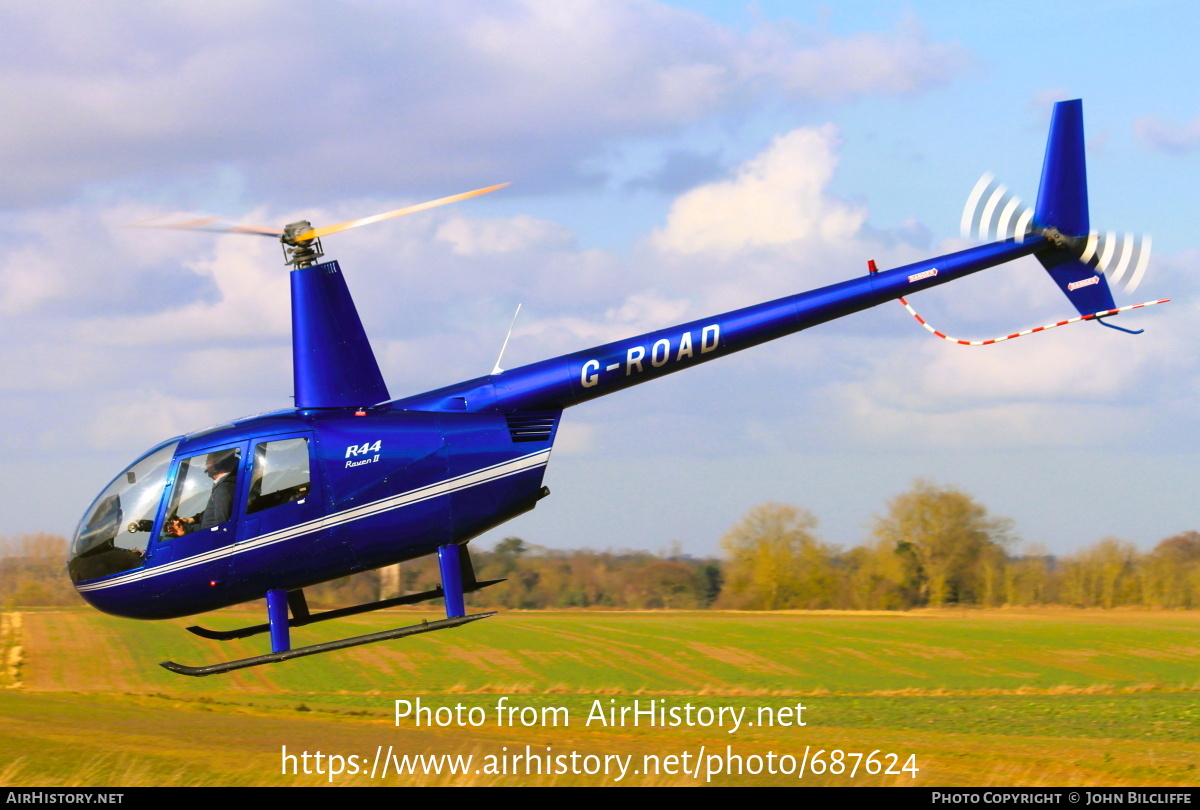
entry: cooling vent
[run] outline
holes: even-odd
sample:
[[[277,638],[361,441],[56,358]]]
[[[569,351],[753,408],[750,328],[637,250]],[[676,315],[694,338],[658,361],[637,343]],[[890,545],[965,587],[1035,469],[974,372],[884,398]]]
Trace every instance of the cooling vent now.
[[[513,442],[541,442],[549,440],[553,431],[557,415],[531,414],[529,415],[507,415],[507,422],[511,437]]]

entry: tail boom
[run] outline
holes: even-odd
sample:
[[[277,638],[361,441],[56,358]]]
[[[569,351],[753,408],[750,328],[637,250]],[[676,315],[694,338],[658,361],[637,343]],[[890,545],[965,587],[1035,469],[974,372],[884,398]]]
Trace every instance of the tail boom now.
[[[1046,249],[1047,239],[1039,236],[1020,241],[998,242],[850,280],[814,290],[621,340],[392,402],[391,407],[415,410],[463,409],[502,412],[561,409],[611,393],[890,301]]]

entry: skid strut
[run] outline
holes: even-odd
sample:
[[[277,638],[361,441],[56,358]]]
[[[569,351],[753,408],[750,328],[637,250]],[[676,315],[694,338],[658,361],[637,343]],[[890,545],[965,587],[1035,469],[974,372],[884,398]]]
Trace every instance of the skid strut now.
[[[402,605],[412,604],[443,598],[455,604],[447,608],[447,617],[464,616],[463,595],[506,581],[502,578],[482,581],[476,580],[468,548],[460,546],[449,546],[439,549],[439,562],[444,582],[449,582],[449,589],[441,585],[432,590],[316,613],[310,613],[302,588],[286,592],[287,607],[291,609],[292,618],[287,621],[287,628],[296,628],[315,623]],[[244,638],[268,632],[274,624],[286,620],[286,608],[275,608],[284,615],[273,617],[268,596],[268,623],[229,630],[217,630],[195,625],[186,628],[190,633],[213,640],[230,640]],[[457,570],[449,558],[456,555]],[[273,651],[280,651],[273,643]]]
[[[465,615],[464,597],[464,586],[460,556],[460,545],[447,545],[438,548],[439,564],[444,594],[445,609],[448,618],[460,617]]]
[[[435,590],[314,614],[310,613],[302,590],[271,589],[266,592],[268,623],[229,631],[220,631],[194,626],[186,628],[197,635],[214,640],[228,640],[247,637],[269,631],[272,653],[207,666],[191,667],[171,661],[161,662],[161,666],[173,672],[196,677],[210,675],[392,639],[455,627],[495,615],[494,612],[466,615],[464,595],[504,580],[476,581],[469,554],[464,547],[452,544],[437,548],[442,585]],[[292,649],[290,645],[290,628],[399,605],[423,601],[443,596],[447,617],[441,620]]]

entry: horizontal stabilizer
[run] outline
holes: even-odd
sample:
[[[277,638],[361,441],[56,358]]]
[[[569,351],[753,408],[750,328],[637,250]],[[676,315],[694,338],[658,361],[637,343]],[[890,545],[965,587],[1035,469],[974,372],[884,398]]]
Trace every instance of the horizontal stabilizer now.
[[[1082,316],[1115,308],[1113,297],[1105,277],[1077,258],[1068,249],[1035,254],[1039,261]]]

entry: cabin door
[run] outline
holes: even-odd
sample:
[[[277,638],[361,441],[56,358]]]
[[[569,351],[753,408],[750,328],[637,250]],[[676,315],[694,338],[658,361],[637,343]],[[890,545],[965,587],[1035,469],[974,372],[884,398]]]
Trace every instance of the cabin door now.
[[[184,563],[192,575],[188,581],[200,580],[209,583],[209,587],[225,588],[238,525],[237,516],[242,508],[241,483],[246,477],[246,442],[208,450],[189,457],[178,458],[169,486],[168,505],[151,558],[155,566]]]

